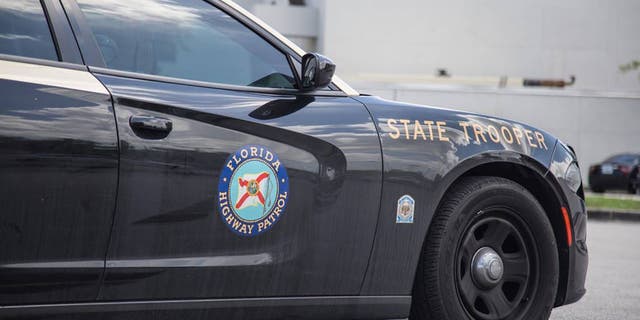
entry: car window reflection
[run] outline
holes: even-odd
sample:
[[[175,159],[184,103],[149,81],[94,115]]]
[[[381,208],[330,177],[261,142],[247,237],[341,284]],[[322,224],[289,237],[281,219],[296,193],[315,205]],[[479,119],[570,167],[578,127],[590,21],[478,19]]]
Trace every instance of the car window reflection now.
[[[107,67],[119,70],[208,82],[247,86],[282,88],[295,88],[295,79],[285,55],[252,31],[222,11],[202,0],[187,0],[178,2],[170,0],[133,0],[124,2],[112,0],[79,0],[78,3],[93,32]]]

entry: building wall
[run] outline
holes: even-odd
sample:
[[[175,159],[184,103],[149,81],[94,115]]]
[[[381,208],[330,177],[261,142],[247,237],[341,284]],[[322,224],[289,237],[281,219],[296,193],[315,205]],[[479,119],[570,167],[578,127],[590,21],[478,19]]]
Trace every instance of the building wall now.
[[[318,7],[315,0],[306,0],[306,6],[290,5],[289,0],[236,0],[237,3],[245,8],[277,30],[306,51],[314,52],[317,51],[317,40],[319,21]]]
[[[578,154],[586,182],[588,166],[618,152],[640,152],[640,82],[637,72],[621,75],[617,66],[640,57],[640,0],[537,0],[515,1],[503,0],[445,1],[423,0],[308,0],[308,18],[303,18],[287,7],[288,0],[241,0],[253,12],[309,51],[316,49],[337,62],[337,73],[358,90],[396,100],[463,110],[512,119],[533,125],[551,133],[574,147]],[[563,89],[519,88],[510,82],[507,88],[497,88],[497,80],[490,87],[485,79],[504,75],[509,77],[558,78],[578,77],[574,87]],[[434,75],[437,68],[446,68],[454,76],[443,84],[424,84],[434,79],[411,82],[423,75]],[[465,84],[457,80],[465,77],[472,78]]]
[[[640,58],[640,0],[539,0],[515,1],[507,0],[447,1],[425,0],[324,0],[319,3],[321,14],[318,48],[337,63],[339,72],[345,80],[362,79],[361,74],[434,74],[437,68],[445,68],[455,76],[496,76],[551,78],[568,78],[571,74],[577,77],[576,88],[583,89],[626,91],[640,91],[639,73],[620,74],[618,65]]]

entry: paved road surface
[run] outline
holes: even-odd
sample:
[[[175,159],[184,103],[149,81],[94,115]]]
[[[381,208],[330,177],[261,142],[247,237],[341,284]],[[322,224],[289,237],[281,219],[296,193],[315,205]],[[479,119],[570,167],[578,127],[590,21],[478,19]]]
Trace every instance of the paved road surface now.
[[[590,262],[587,280],[587,293],[580,301],[574,304],[554,309],[551,319],[556,320],[591,319],[608,319],[623,320],[640,319],[640,223],[604,222],[590,220],[588,226],[588,233],[587,238],[590,257]]]

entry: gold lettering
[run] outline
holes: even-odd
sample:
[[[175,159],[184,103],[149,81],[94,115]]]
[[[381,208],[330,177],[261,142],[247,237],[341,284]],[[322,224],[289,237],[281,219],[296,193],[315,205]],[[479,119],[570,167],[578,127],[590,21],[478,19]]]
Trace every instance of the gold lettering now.
[[[442,121],[437,121],[436,123],[439,139],[439,141],[449,141],[449,137],[445,137],[444,138],[443,133],[447,132],[440,126],[446,126],[446,122]]]
[[[479,137],[482,137],[482,139],[486,144],[487,140],[486,137],[484,135],[484,129],[479,125],[474,123],[472,125],[475,137],[475,139],[477,142],[481,142],[480,141]]]
[[[546,144],[544,139],[544,135],[541,133],[537,131],[535,131],[535,135],[539,145],[544,147],[546,151],[548,148]]]
[[[395,124],[398,122],[394,119],[388,119],[387,122],[387,124],[391,130],[395,131],[395,133],[389,133],[389,137],[394,140],[399,138],[400,134],[400,133],[399,129],[395,127]]]
[[[513,136],[511,133],[511,132],[508,127],[502,126],[501,128],[501,132],[503,137],[507,143],[512,144],[513,142]],[[508,138],[507,136],[508,134]]]
[[[498,143],[500,142],[500,137],[498,131],[494,126],[490,125],[488,127],[487,125],[487,130],[489,137],[493,142]]]
[[[469,127],[469,123],[467,122],[459,122],[459,125],[463,128],[465,135],[466,140],[469,141],[470,139],[470,137],[468,133],[467,128]]]
[[[399,119],[399,122],[403,124],[404,126],[406,139],[409,140],[409,130],[408,125],[410,122],[410,120],[404,119]]]
[[[432,141],[434,140],[433,127],[431,126],[435,123],[433,121],[429,121],[425,120],[423,123],[428,126],[429,134],[431,142]]]
[[[417,140],[418,133],[420,133],[422,136],[423,140],[426,140],[426,137],[424,132],[421,126],[421,123],[417,120],[415,120],[414,125],[414,131],[413,140]]]
[[[243,158],[243,159],[248,157],[249,153],[248,155],[248,150],[244,149],[243,148],[240,152],[241,158]]]
[[[521,144],[521,139],[519,138],[523,138],[523,134],[522,132],[519,128],[515,127],[513,127],[514,137],[515,135],[516,140],[519,145]]]
[[[255,147],[250,147],[250,152],[252,157],[257,157],[257,153],[258,149]]]
[[[537,148],[537,145],[534,144],[533,141],[532,131],[530,130],[525,129],[525,134],[527,138],[528,142],[529,145],[534,148]]]

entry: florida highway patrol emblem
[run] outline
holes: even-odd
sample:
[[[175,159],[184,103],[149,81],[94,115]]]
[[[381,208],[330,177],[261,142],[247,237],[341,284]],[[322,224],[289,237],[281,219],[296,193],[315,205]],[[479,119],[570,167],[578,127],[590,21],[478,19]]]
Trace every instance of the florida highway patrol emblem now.
[[[222,220],[232,231],[241,236],[256,236],[270,229],[282,216],[288,201],[289,182],[286,170],[275,153],[264,146],[254,145],[248,145],[242,147],[228,157],[221,172],[218,187],[218,202],[219,210]]]
[[[414,215],[415,201],[411,196],[407,195],[402,195],[404,196],[400,197],[397,203],[396,223],[413,223],[414,219]]]

